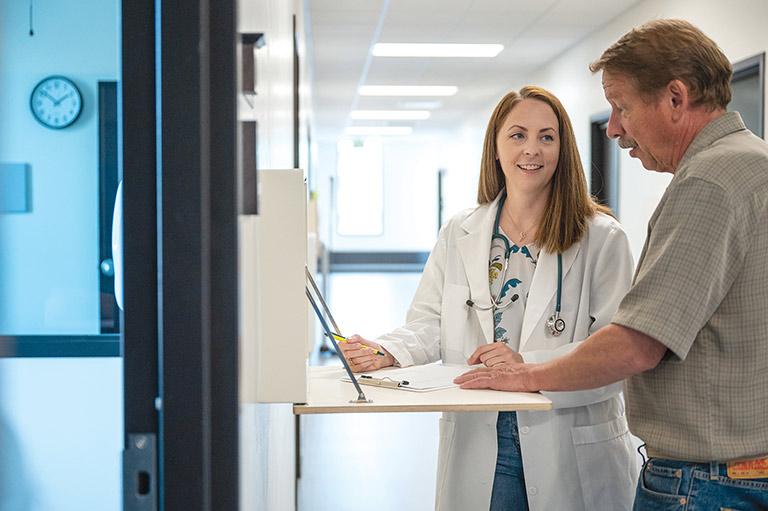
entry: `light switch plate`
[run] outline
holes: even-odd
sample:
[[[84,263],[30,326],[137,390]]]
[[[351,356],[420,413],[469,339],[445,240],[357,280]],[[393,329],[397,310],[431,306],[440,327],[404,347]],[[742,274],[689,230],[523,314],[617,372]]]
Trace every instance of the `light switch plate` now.
[[[22,163],[0,163],[0,213],[24,213],[29,211],[28,176],[28,164]]]

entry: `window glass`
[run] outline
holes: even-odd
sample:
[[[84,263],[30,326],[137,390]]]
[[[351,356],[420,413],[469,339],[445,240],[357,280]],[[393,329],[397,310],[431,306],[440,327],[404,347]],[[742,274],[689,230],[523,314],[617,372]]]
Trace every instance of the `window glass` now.
[[[754,72],[738,78],[734,78],[732,85],[732,89],[733,95],[732,100],[728,107],[728,111],[738,111],[749,130],[762,137],[761,123],[763,94],[757,67],[755,67]]]
[[[120,46],[121,2],[112,0],[59,0],[52,2],[1,0],[0,5],[0,173],[0,510],[120,511],[122,498],[123,392],[116,308],[113,291],[111,253],[111,220],[118,175],[118,123],[117,92],[120,79]]]
[[[337,206],[338,215],[337,234],[348,236],[380,236],[383,232],[383,154],[381,141],[377,139],[367,139],[363,140],[341,140],[337,146],[338,161],[337,166],[338,187]]]
[[[119,3],[90,0],[84,3],[68,0],[56,3],[0,2],[0,108],[6,128],[0,138],[0,335],[95,335],[118,332],[111,255],[111,220],[117,181],[117,84],[119,72]]]

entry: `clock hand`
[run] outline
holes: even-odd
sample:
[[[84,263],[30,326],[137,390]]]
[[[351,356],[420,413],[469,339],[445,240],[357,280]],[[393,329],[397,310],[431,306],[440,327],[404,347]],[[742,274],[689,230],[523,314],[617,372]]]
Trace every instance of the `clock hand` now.
[[[46,91],[45,90],[41,90],[41,95],[44,95],[54,102],[54,106],[55,105],[57,104],[57,100]]]
[[[71,96],[72,94],[71,92],[66,94],[65,95],[57,100],[54,100],[54,106],[58,106],[63,100]]]

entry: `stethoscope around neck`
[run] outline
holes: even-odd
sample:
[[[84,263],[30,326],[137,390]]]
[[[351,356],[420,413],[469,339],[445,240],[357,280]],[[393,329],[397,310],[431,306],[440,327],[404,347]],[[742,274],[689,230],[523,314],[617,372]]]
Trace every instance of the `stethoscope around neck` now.
[[[519,294],[513,294],[507,303],[502,304],[501,298],[501,294],[503,290],[509,264],[509,259],[512,253],[512,246],[510,246],[509,240],[499,232],[500,218],[504,203],[506,199],[506,192],[503,192],[500,199],[495,219],[492,237],[492,241],[497,240],[501,241],[504,246],[504,260],[502,273],[501,284],[490,306],[484,306],[477,304],[469,298],[466,302],[467,307],[483,311],[493,310],[494,311],[504,310],[511,306],[519,298]],[[562,254],[557,253],[557,271],[558,275],[557,280],[556,302],[554,312],[547,320],[545,327],[552,336],[559,336],[565,329],[565,321],[560,317],[562,294]]]

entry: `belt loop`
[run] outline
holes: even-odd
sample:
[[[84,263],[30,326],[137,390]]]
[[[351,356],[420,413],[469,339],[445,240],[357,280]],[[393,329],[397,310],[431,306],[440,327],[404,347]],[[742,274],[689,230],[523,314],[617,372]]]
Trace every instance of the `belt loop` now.
[[[719,462],[715,461],[711,461],[710,464],[710,480],[717,480],[719,477]]]

